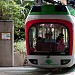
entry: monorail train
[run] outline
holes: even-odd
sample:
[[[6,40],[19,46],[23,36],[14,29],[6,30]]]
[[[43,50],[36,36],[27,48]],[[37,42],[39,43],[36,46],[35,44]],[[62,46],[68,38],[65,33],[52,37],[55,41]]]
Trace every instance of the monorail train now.
[[[67,5],[60,5],[59,3],[55,4],[53,4],[49,3],[51,4],[46,4],[34,5],[30,11],[26,19],[25,25],[26,39],[26,45],[27,55],[27,59],[28,65],[34,66],[36,67],[47,68],[64,67],[70,67],[74,64],[74,60],[75,40],[75,11],[71,6]]]

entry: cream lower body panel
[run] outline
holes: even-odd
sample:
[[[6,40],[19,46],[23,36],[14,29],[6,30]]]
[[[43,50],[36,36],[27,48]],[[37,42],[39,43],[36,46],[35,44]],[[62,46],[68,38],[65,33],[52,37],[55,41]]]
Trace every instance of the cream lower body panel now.
[[[36,55],[37,56],[33,55],[29,55],[27,56],[28,64],[28,65],[35,66],[35,67],[48,68],[52,68],[65,67],[70,67],[74,65],[74,57],[72,56],[50,56],[48,59],[47,56],[44,56],[40,55],[42,56]],[[38,60],[38,64],[33,64],[28,60],[30,59],[37,59]],[[70,62],[64,65],[61,65],[61,60],[70,60]]]

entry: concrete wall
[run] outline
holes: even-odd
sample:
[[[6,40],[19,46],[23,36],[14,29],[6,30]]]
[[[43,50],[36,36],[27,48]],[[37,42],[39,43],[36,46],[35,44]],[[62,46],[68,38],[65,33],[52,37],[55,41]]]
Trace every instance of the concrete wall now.
[[[25,57],[26,59],[26,54],[25,53],[15,52],[14,53],[14,65],[15,67],[19,67],[24,65]]]
[[[14,63],[12,62],[14,61],[13,56],[14,52],[13,54],[14,51],[13,50],[13,30],[14,26],[13,28],[14,24],[13,26],[13,21],[0,21],[0,66],[13,66]]]

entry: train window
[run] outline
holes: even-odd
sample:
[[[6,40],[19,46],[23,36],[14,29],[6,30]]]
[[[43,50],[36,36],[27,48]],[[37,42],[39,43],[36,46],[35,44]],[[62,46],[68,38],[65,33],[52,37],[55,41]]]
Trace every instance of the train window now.
[[[69,32],[66,26],[61,24],[56,23],[58,24],[52,23],[43,23],[41,24],[36,24],[32,25],[29,31],[29,44],[30,54],[46,54],[57,55],[66,54],[64,55],[69,54]]]
[[[67,12],[66,7],[65,6],[57,5],[55,7],[55,11],[58,12]]]
[[[33,12],[41,12],[41,6],[33,6],[32,10],[30,11]]]

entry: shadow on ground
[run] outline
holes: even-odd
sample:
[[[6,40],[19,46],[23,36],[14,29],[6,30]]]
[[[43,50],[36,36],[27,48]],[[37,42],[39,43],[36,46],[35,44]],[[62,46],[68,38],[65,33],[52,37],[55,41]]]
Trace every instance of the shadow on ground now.
[[[33,74],[30,75],[36,74],[37,75],[57,75],[55,74],[59,75],[57,74],[61,75],[65,75],[68,74],[72,72],[75,72],[75,65],[69,68],[57,68],[45,69],[40,69],[38,68],[37,70],[29,72]]]

